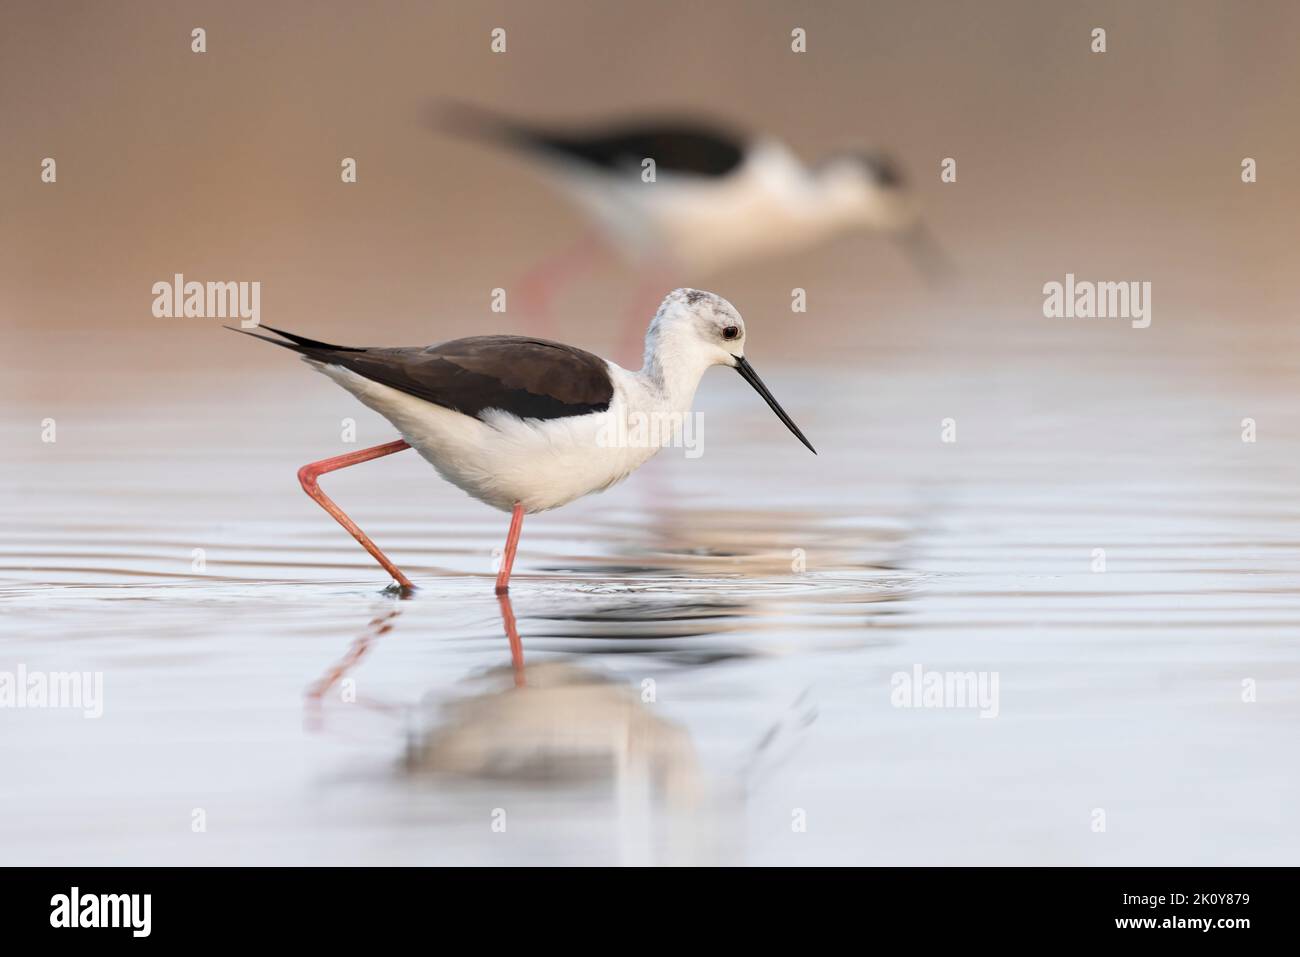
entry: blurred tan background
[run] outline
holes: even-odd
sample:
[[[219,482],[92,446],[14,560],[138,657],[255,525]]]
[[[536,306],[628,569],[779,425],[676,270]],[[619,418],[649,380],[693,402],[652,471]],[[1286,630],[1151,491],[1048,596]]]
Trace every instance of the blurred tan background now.
[[[871,360],[902,344],[998,357],[1027,339],[1062,353],[1100,343],[1165,363],[1193,342],[1213,353],[1215,373],[1253,375],[1290,362],[1296,255],[1300,7],[1293,3],[783,2],[237,3],[50,3],[8,2],[0,42],[0,305],[7,355],[2,394],[31,400],[122,395],[182,387],[197,376],[287,375],[283,355],[237,340],[211,319],[154,319],[150,285],[182,271],[188,279],[262,281],[262,321],[349,344],[414,344],[485,331],[525,331],[523,315],[491,313],[488,296],[582,232],[578,212],[519,159],[431,131],[420,113],[436,97],[462,98],[539,121],[582,122],[646,111],[700,113],[784,137],[808,161],[841,146],[884,147],[898,155],[918,185],[932,224],[961,268],[962,285],[947,299],[927,289],[897,250],[878,237],[850,236],[802,254],[708,277],[681,277],[733,299],[757,331],[752,352],[798,363]],[[1043,319],[1041,285],[1070,271],[1082,279],[1152,281],[1153,328]],[[556,303],[567,315],[555,335],[599,351],[610,348],[636,278],[623,266],[579,282]],[[808,289],[809,314],[789,313],[793,286]],[[357,158],[359,183],[340,183],[340,159]],[[957,158],[958,183],[939,183],[939,161]],[[489,30],[507,28],[508,53],[489,52]],[[1092,27],[1108,29],[1108,53],[1089,52]],[[1240,160],[1257,159],[1259,183],[1241,184]],[[808,53],[790,53],[790,29],[807,29]],[[58,184],[39,181],[44,156],[58,160]],[[208,53],[190,52],[190,30],[206,28]]]

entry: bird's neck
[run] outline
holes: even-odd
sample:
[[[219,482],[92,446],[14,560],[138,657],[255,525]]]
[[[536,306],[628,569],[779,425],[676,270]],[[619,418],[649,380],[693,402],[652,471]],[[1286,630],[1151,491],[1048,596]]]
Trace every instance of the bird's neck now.
[[[674,350],[670,344],[647,342],[642,368],[636,375],[651,395],[668,410],[683,412],[689,411],[701,378],[709,365],[687,350]]]

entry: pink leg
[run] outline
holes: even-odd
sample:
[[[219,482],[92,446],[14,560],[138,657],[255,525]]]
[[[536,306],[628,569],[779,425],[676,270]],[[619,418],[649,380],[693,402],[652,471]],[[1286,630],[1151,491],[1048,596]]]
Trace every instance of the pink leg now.
[[[523,517],[523,506],[517,502],[514,506],[505,549],[495,589],[497,595],[507,595],[509,588],[509,581],[521,530]]]
[[[511,652],[512,666],[516,687],[524,687],[526,683],[524,662],[522,645],[511,603],[507,592],[498,592],[498,601]]]
[[[529,270],[517,284],[524,309],[528,317],[545,323],[549,321],[551,303],[558,288],[563,282],[572,280],[590,269],[606,251],[603,243],[595,233],[587,233],[574,245],[544,260]]]
[[[318,477],[322,474],[392,454],[410,447],[403,439],[386,444],[326,459],[303,466],[297,473],[304,491],[318,503],[366,549],[405,591],[415,588],[410,581],[379,549],[371,540],[318,486]]]
[[[305,692],[310,703],[319,705],[325,694],[358,665],[378,639],[392,630],[394,621],[401,613],[400,607],[395,606],[384,614],[372,619],[363,633],[351,645],[346,655]]]

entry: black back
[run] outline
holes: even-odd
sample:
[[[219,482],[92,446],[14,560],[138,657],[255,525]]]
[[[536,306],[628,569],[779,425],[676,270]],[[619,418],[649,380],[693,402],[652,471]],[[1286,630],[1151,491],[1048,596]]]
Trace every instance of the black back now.
[[[452,410],[481,419],[487,410],[498,409],[521,418],[553,419],[605,411],[613,397],[613,385],[604,359],[574,347],[529,337],[498,335],[470,337],[426,347],[362,348],[336,346],[262,326],[290,341],[285,342],[252,333],[246,333],[292,350],[319,362],[341,366],[369,379]]]
[[[747,143],[746,137],[719,125],[689,120],[667,119],[627,122],[601,129],[595,128],[584,131],[563,131],[543,128],[506,117],[480,107],[462,103],[445,103],[436,108],[439,125],[457,132],[504,143],[517,148],[545,153],[583,163],[598,171],[615,172],[629,168],[639,169],[643,159],[654,158],[657,171],[708,177],[726,176],[743,163]]]
[[[540,147],[612,172],[630,168],[638,169],[645,158],[654,159],[657,171],[708,177],[723,177],[739,167],[744,159],[744,142],[721,132],[696,126],[673,125],[624,128],[587,136],[547,135],[534,140]]]

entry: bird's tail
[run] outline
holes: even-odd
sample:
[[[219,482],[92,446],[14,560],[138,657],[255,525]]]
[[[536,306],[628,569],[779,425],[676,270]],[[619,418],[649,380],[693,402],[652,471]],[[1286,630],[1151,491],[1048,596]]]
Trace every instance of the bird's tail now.
[[[280,346],[308,357],[319,359],[332,353],[347,352],[364,352],[363,348],[340,346],[311,339],[261,324],[258,329],[263,329],[283,338],[279,339],[231,326],[225,328]]]
[[[428,122],[434,129],[473,139],[518,146],[533,143],[536,138],[535,133],[525,125],[504,115],[477,105],[455,100],[438,100],[427,109]]]

